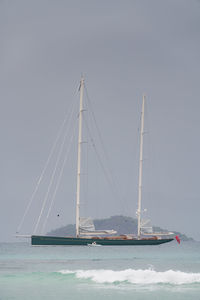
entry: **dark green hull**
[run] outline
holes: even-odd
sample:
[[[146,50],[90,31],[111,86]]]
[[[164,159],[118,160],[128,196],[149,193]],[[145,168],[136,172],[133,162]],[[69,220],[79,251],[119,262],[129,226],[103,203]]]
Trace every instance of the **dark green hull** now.
[[[100,239],[90,238],[84,238],[66,237],[44,236],[39,236],[33,235],[35,236],[31,236],[31,241],[32,245],[69,245],[86,246],[91,244],[95,242],[97,245],[110,246],[134,246],[153,245],[157,245],[169,242],[173,240],[173,238],[163,239],[125,239],[110,239],[104,238]]]

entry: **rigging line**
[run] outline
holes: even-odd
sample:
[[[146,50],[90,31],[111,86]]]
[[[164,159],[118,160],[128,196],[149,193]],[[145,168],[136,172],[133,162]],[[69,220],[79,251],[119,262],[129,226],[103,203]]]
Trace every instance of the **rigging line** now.
[[[101,158],[96,148],[96,146],[94,140],[91,135],[91,133],[88,126],[87,122],[85,118],[83,118],[84,121],[86,125],[86,127],[88,131],[88,132],[92,145],[99,160],[100,166],[101,166],[105,176],[110,184],[110,186],[112,190],[114,196],[116,196],[116,195],[118,196],[115,190],[113,187],[113,185],[112,181],[109,176],[109,175],[106,170],[103,163]]]
[[[39,188],[40,184],[43,179],[45,173],[49,164],[51,158],[53,154],[59,139],[60,139],[63,129],[66,123],[69,119],[70,118],[70,114],[71,113],[67,114],[63,122],[60,127],[56,138],[50,151],[50,153],[45,164],[41,174],[38,179],[36,185],[36,186],[31,196],[28,204],[25,211],[23,216],[17,228],[17,232],[19,232],[20,231],[23,224],[26,216],[30,208],[34,198]],[[73,111],[74,109],[75,103],[74,105],[73,101],[71,106],[72,106],[71,110]]]
[[[45,196],[41,210],[36,224],[34,230],[34,234],[36,233],[38,226],[40,222],[41,218],[42,215],[48,198],[50,190],[54,180],[55,175],[62,153],[66,140],[66,138],[68,134],[69,128],[68,129],[68,130],[64,136],[63,141],[60,148],[56,162],[55,167],[52,174],[48,188]],[[69,120],[69,124],[70,122],[74,111],[75,105],[74,103],[73,107],[73,111],[72,109],[70,117]]]
[[[69,154],[73,139],[74,139],[76,126],[74,126],[70,141],[69,142],[68,149],[64,158],[63,164],[61,169],[60,172],[60,173],[57,180],[56,185],[51,201],[47,215],[45,220],[43,224],[42,230],[42,234],[43,234],[46,226],[47,221],[49,217],[52,207],[54,203],[55,197],[57,193],[58,188],[60,184],[60,183],[63,173],[65,165],[69,157]]]
[[[90,99],[87,89],[86,84],[85,86],[86,96],[88,101],[89,107],[90,105],[90,110],[92,114],[93,119],[97,130],[98,136],[99,134],[99,138],[104,154],[106,160],[107,170],[110,176],[112,183],[113,186],[117,195],[118,199],[121,200],[121,196],[120,198],[117,187],[116,181],[113,176],[111,170],[109,162],[110,161],[107,154],[106,147],[104,145],[102,136],[99,128],[96,119],[92,105],[92,101]]]
[[[81,184],[82,190],[82,199],[80,205],[82,209],[83,214],[84,216],[87,212],[88,202],[88,180],[88,170],[89,172],[88,164],[89,160],[88,159],[88,133],[87,131],[83,129],[84,133],[84,137],[82,142],[84,145],[84,147],[82,147],[82,168],[83,170],[82,175],[84,175],[82,181],[82,186]],[[88,108],[86,100],[84,103],[84,110],[83,108],[84,114],[84,118],[86,114],[88,117]]]

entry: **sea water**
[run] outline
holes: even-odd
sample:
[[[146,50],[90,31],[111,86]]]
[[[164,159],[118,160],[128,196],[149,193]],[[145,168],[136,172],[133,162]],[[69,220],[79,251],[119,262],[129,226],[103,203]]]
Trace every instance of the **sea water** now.
[[[97,299],[157,299],[161,300],[170,299],[191,299],[200,300],[200,243],[196,242],[184,242],[179,245],[174,241],[170,243],[157,246],[101,246],[97,247],[93,246],[31,246],[30,243],[0,243],[0,300],[13,299],[21,300],[36,299],[79,299],[84,300]]]

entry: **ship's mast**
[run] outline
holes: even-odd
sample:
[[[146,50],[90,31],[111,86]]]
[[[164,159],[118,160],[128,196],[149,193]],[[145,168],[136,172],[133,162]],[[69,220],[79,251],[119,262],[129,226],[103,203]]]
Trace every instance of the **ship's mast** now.
[[[140,150],[139,167],[139,175],[138,192],[138,207],[137,211],[138,223],[138,238],[140,238],[141,234],[141,207],[142,189],[142,175],[143,157],[143,144],[144,126],[144,113],[145,99],[145,95],[143,95],[142,107],[141,120],[140,140]]]
[[[79,125],[78,144],[78,156],[77,175],[77,185],[76,204],[76,237],[79,237],[79,230],[80,212],[80,182],[81,164],[81,153],[82,135],[82,122],[83,104],[83,96],[84,80],[82,76],[80,83],[80,100],[79,119]]]

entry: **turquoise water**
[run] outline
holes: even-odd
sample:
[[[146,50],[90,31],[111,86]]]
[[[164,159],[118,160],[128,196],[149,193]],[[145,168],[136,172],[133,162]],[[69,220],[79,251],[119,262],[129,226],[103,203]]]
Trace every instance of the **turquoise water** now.
[[[95,299],[164,299],[200,299],[200,243],[194,242],[185,242],[178,245],[175,241],[161,246],[130,247],[92,247],[56,246],[34,247],[27,243],[0,243],[0,300],[13,299],[18,299],[22,300],[27,299]]]

